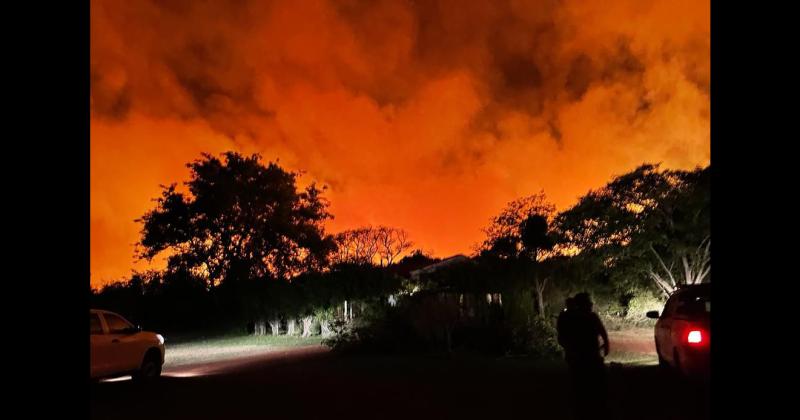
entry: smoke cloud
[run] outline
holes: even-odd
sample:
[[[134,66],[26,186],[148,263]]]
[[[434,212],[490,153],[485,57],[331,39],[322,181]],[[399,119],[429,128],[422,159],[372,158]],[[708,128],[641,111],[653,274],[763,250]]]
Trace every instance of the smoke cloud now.
[[[358,0],[326,1],[91,1],[91,283],[98,285],[147,267],[132,258],[140,227],[133,221],[152,206],[160,185],[187,180],[185,164],[205,152],[232,150],[259,154],[292,170],[305,170],[304,180],[325,183],[335,218],[329,225],[331,232],[368,224],[406,228],[414,242],[440,256],[467,251],[482,238],[481,227],[510,200],[543,189],[560,210],[574,202],[579,195],[648,160],[674,169],[709,164],[709,2],[617,0],[604,2],[571,1]]]

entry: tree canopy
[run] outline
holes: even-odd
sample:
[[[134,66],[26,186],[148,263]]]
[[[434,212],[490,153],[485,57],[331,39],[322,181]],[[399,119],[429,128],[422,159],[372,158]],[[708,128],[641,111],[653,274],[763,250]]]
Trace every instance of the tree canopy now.
[[[545,234],[548,229],[548,223],[555,215],[555,206],[547,200],[546,196],[543,191],[536,194],[530,195],[511,201],[502,209],[500,213],[492,218],[489,226],[483,230],[486,237],[479,250],[483,254],[497,256],[503,258],[516,258],[523,252],[524,240],[532,240],[534,234],[540,234],[536,230],[544,226]]]
[[[258,155],[246,156],[233,152],[226,152],[221,159],[205,153],[202,158],[188,164],[191,174],[190,180],[185,183],[188,192],[179,191],[175,184],[163,187],[162,195],[156,200],[156,206],[138,219],[142,226],[139,254],[141,258],[151,259],[162,253],[168,253],[168,271],[185,270],[206,280],[208,288],[232,281],[259,278],[287,279],[300,273],[324,267],[335,245],[331,236],[325,234],[323,222],[332,216],[327,212],[328,203],[315,183],[300,191],[296,184],[298,174],[284,170],[274,161],[264,165]]]
[[[563,249],[576,249],[584,260],[593,261],[599,271],[604,271],[615,277],[611,281],[624,288],[643,279],[651,279],[667,294],[679,284],[705,280],[710,268],[708,249],[710,242],[710,167],[690,171],[680,170],[661,170],[659,165],[645,164],[628,173],[618,176],[601,189],[591,191],[580,199],[576,205],[555,217],[555,229],[559,246]],[[653,276],[672,279],[671,285],[663,284]],[[698,272],[705,272],[705,276],[698,276]]]

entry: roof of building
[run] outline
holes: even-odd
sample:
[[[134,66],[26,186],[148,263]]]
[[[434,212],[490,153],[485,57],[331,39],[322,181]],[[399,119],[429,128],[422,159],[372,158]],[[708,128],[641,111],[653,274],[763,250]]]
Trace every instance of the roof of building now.
[[[458,254],[453,256],[446,258],[441,261],[431,264],[416,270],[411,271],[410,274],[412,278],[418,278],[422,274],[429,274],[446,267],[465,262],[469,261],[469,259],[466,255]]]

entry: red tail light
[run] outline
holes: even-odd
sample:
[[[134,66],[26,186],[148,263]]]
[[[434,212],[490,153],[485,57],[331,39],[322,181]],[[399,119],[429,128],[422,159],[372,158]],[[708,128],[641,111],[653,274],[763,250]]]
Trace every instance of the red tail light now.
[[[708,339],[707,335],[703,330],[697,329],[690,329],[687,334],[686,339],[687,343],[694,345],[702,345],[706,344]]]

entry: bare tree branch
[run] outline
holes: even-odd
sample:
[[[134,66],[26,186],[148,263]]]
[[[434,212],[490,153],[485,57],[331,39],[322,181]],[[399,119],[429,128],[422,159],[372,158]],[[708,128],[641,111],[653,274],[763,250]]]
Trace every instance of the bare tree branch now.
[[[667,268],[666,264],[663,261],[660,256],[655,250],[651,243],[650,242],[649,247],[652,252],[656,257],[658,261],[665,271],[669,277],[673,285],[673,286],[677,286],[677,284],[673,276],[670,268]]]
[[[651,278],[667,297],[671,294],[674,289],[656,273],[650,269],[647,275]]]

